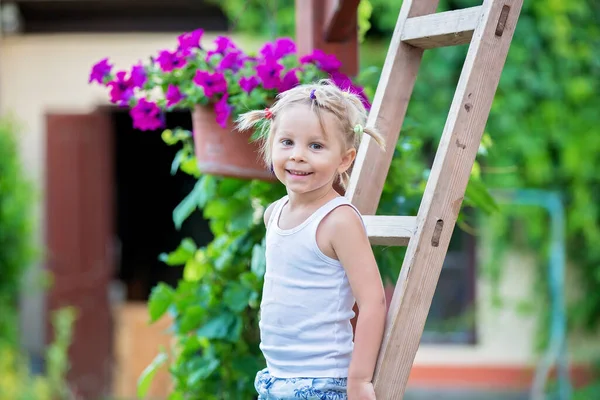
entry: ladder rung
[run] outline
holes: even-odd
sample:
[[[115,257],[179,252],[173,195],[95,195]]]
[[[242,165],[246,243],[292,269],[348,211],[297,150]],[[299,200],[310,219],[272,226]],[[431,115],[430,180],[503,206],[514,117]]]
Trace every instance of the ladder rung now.
[[[367,230],[367,234],[372,245],[393,246],[406,246],[416,230],[416,217],[412,216],[372,216],[363,216]]]
[[[401,38],[402,41],[416,47],[426,49],[465,44],[470,42],[473,32],[480,20],[482,15],[482,6],[477,6],[458,10],[444,12],[409,18],[406,20],[403,32]]]

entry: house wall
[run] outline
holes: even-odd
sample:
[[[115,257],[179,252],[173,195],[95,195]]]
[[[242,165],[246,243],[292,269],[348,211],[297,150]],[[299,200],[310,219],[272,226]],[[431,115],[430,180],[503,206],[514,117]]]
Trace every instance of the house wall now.
[[[44,220],[43,211],[45,150],[44,145],[45,124],[44,115],[48,112],[91,112],[99,105],[107,104],[107,91],[97,86],[88,85],[88,77],[91,66],[100,59],[108,56],[120,67],[126,67],[156,52],[159,48],[171,48],[175,42],[173,34],[141,34],[20,36],[2,38],[0,42],[0,109],[3,114],[8,113],[14,115],[22,125],[22,155],[27,171],[33,178],[41,192],[36,214],[40,217],[39,241],[43,244]],[[424,345],[419,349],[414,366],[429,366],[528,365],[534,361],[533,347],[534,317],[519,315],[513,308],[495,309],[489,301],[490,287],[483,279],[478,279],[476,319],[478,341],[476,345]],[[41,291],[28,289],[22,300],[22,320],[21,325],[25,347],[34,352],[42,352],[44,334],[43,323],[44,297]],[[504,279],[501,285],[501,292],[516,303],[527,296],[532,280],[531,259],[513,254],[503,267]],[[39,275],[42,265],[37,265],[32,271],[29,282]]]

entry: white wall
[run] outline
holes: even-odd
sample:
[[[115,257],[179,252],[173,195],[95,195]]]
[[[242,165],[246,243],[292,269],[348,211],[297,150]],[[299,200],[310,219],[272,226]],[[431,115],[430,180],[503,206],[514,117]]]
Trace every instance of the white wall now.
[[[175,35],[159,34],[113,35],[52,35],[2,38],[0,42],[0,112],[13,114],[23,124],[22,153],[26,168],[42,191],[45,159],[44,158],[45,112],[88,112],[101,104],[107,104],[108,94],[105,89],[87,84],[90,68],[94,63],[107,56],[121,68],[128,67],[139,60],[155,54],[158,49],[171,48],[176,44]],[[421,346],[414,364],[472,364],[526,364],[532,360],[532,341],[534,322],[532,318],[519,316],[512,310],[494,310],[488,302],[489,287],[480,279],[477,289],[478,298],[477,327],[479,342],[476,346]],[[28,291],[22,302],[23,316],[22,326],[26,347],[34,351],[41,351],[43,340],[42,310],[44,305],[42,293]],[[510,258],[505,268],[505,278],[502,290],[509,298],[518,299],[526,295],[531,283],[530,260],[516,257]],[[43,241],[43,217],[38,240]],[[41,217],[44,191],[37,212]]]
[[[43,244],[44,221],[43,214],[43,202],[45,154],[45,114],[49,112],[84,113],[92,111],[99,105],[108,104],[108,92],[99,86],[88,84],[89,73],[93,64],[108,55],[117,68],[128,68],[139,60],[146,60],[148,56],[157,54],[157,50],[176,46],[176,34],[131,34],[97,35],[57,35],[4,37],[0,39],[0,113],[13,115],[22,125],[21,147],[23,160],[27,171],[33,178],[41,194],[37,210],[40,222],[38,240]],[[22,299],[22,338],[27,349],[39,353],[43,350],[44,330],[43,319],[44,299],[39,290],[32,290],[30,285]],[[42,265],[37,265],[31,271],[27,285],[37,280]]]
[[[415,365],[458,365],[471,366],[475,365],[494,366],[517,366],[530,365],[534,360],[533,350],[536,325],[536,318],[532,315],[517,312],[517,306],[520,302],[531,300],[529,295],[533,279],[533,269],[532,258],[512,253],[502,267],[503,271],[499,287],[500,297],[504,303],[502,307],[497,307],[492,304],[492,284],[486,279],[479,275],[476,286],[476,327],[477,343],[473,345],[421,345],[415,360]]]

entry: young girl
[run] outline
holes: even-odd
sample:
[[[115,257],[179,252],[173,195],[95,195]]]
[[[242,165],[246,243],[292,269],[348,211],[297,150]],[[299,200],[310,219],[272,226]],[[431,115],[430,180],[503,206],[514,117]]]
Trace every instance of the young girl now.
[[[327,399],[375,400],[372,378],[384,330],[386,303],[382,282],[359,211],[333,189],[337,181],[345,188],[349,178],[347,171],[353,162],[363,133],[369,134],[383,148],[383,138],[373,129],[365,128],[366,110],[356,95],[341,90],[328,80],[316,84],[299,86],[280,94],[271,109],[247,112],[238,119],[239,130],[251,129],[260,121],[266,122],[263,149],[264,159],[287,189],[287,195],[270,205],[265,212],[264,219],[267,228],[266,247],[266,267],[260,318],[261,348],[268,366],[257,374],[255,384],[260,400]],[[359,309],[354,340],[351,322],[355,300]]]

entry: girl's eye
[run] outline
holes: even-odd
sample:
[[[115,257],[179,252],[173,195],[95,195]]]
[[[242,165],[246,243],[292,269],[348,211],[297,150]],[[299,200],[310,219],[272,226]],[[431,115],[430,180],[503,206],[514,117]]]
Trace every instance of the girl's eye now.
[[[319,150],[323,148],[323,146],[321,144],[317,143],[313,143],[310,145],[311,149],[315,150]]]
[[[285,146],[290,146],[294,143],[291,140],[287,139],[283,139],[282,141],[281,139],[281,144],[283,144]]]

